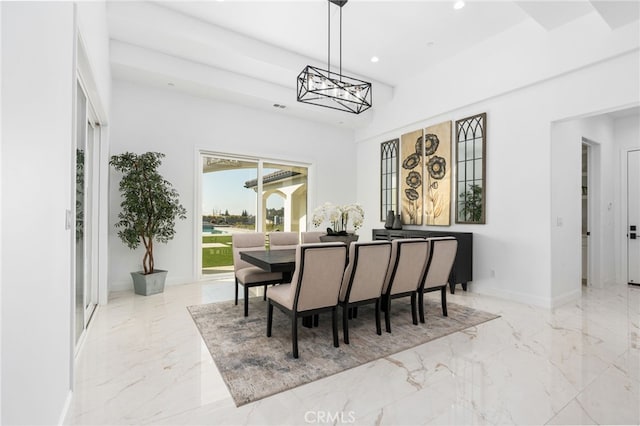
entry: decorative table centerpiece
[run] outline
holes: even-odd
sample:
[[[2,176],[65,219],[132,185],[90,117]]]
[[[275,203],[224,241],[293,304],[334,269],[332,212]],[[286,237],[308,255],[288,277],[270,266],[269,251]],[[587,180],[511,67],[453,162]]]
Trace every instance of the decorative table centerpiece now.
[[[332,226],[327,227],[327,235],[319,237],[321,241],[326,242],[341,241],[348,244],[353,241],[357,241],[359,236],[355,232],[362,226],[364,219],[364,211],[359,204],[336,205],[327,201],[313,211],[312,222],[316,228],[320,226],[324,223],[328,223]],[[353,227],[353,232],[347,231],[350,220]]]

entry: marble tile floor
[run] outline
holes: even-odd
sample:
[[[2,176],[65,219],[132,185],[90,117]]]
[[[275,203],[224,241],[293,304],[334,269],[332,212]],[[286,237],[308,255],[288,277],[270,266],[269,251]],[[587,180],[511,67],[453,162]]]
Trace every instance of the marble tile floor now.
[[[233,299],[233,281],[217,279],[198,283],[168,287],[163,294],[146,297],[127,292],[112,293],[109,304],[99,308],[76,360],[74,397],[65,422],[69,425],[119,425],[124,424],[193,425],[290,425],[323,424],[402,425],[445,424],[640,424],[640,287],[617,286],[601,289],[584,288],[581,300],[550,310],[462,291],[449,295],[449,301],[500,314],[500,318],[318,381],[236,408],[185,306]]]

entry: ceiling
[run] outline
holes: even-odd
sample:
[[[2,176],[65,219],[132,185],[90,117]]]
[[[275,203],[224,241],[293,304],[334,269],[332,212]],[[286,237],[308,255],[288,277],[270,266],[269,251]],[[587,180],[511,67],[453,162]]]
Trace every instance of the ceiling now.
[[[328,23],[331,19],[331,68],[336,70],[339,60],[339,7],[322,0],[274,1],[212,0],[208,1],[108,2],[108,22],[111,41],[111,65],[116,78],[146,83],[192,94],[274,111],[274,104],[282,105],[277,112],[348,127],[358,127],[370,119],[371,113],[355,115],[296,102],[296,77],[306,64],[327,68]],[[639,1],[467,1],[463,9],[453,9],[454,1],[379,1],[351,0],[342,8],[342,65],[344,74],[373,82],[374,104],[388,102],[393,95],[393,88],[409,77],[447,58],[458,54],[527,20],[533,20],[547,32],[587,14],[596,13],[613,29],[639,19],[640,11]],[[374,55],[380,59],[375,63],[370,60]]]

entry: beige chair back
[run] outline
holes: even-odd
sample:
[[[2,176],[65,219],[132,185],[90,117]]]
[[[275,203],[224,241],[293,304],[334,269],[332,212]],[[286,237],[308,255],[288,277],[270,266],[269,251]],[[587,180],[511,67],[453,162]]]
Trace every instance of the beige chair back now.
[[[320,236],[322,236],[326,235],[326,232],[316,231],[307,231],[305,232],[301,232],[301,243],[305,244],[310,243],[321,243]]]
[[[383,287],[383,294],[388,293],[391,286],[390,295],[415,291],[421,286],[429,256],[430,242],[424,239],[397,239],[392,241],[391,256],[385,279],[385,283]]]
[[[390,259],[392,244],[388,241],[375,241],[373,242],[354,242],[350,244],[349,251],[349,263],[345,271],[340,292],[340,302],[346,301],[348,293],[350,303],[366,300],[374,299],[380,297]]]
[[[424,285],[425,289],[443,286],[447,284],[456,255],[457,251],[458,241],[453,237],[445,238],[434,238],[426,240],[431,242],[431,253]]]
[[[234,267],[234,271],[253,266],[253,265],[241,259],[239,252],[242,251],[246,251],[265,250],[265,233],[251,232],[253,233],[236,233],[232,234],[233,255]]]
[[[269,245],[271,250],[280,249],[292,249],[296,248],[299,243],[299,237],[297,232],[272,232],[268,234],[269,236]]]
[[[296,250],[296,267],[291,281],[290,296],[294,303],[294,310],[303,311],[337,305],[340,288],[345,268],[347,253],[347,246],[341,243],[300,244]]]

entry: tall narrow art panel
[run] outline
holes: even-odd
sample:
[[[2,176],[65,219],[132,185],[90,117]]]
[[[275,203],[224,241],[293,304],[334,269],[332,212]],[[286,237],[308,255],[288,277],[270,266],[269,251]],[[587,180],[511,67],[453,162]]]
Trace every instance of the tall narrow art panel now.
[[[456,223],[479,224],[486,224],[486,167],[486,113],[482,113],[456,121],[457,166],[456,195]]]
[[[439,124],[427,127],[424,131],[423,151],[425,168],[424,175],[424,201],[423,205],[425,225],[450,226],[451,198],[451,140],[452,124],[450,120]]]
[[[384,221],[389,211],[397,212],[398,208],[398,187],[397,182],[399,154],[399,139],[395,139],[381,143],[381,156],[380,171],[381,181],[380,216],[380,220]]]
[[[423,130],[420,129],[401,136],[401,157],[402,163],[400,179],[401,187],[400,198],[401,196],[402,223],[409,225],[423,225],[423,178],[424,166],[423,143]]]

